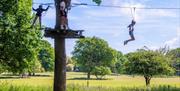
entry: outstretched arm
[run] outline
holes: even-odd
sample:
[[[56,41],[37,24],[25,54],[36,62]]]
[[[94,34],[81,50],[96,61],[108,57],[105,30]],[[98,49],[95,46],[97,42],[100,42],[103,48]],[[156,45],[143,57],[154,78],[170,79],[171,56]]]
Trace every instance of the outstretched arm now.
[[[33,8],[33,7],[31,8],[35,11],[36,11],[38,10]]]
[[[48,10],[50,6],[49,6],[45,9],[43,10],[46,11]]]

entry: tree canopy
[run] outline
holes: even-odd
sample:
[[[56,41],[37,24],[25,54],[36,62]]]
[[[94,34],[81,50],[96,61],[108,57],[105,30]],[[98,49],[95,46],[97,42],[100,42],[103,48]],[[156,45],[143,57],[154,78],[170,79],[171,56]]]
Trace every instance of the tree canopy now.
[[[0,18],[0,50],[1,48],[0,55],[0,63],[4,66],[10,71],[14,72],[15,73],[17,72],[22,73],[25,69],[29,67],[29,63],[35,58],[36,50],[37,48],[38,50],[38,42],[41,38],[41,33],[38,31],[31,29],[29,29],[30,25],[31,18],[31,14],[32,0],[1,0],[0,3],[0,9],[3,13],[1,17]]]
[[[172,68],[168,62],[168,58],[164,56],[164,55],[157,52],[152,51],[140,50],[139,51],[127,54],[128,61],[126,61],[125,65],[126,69],[126,73],[127,72],[130,74],[139,74],[144,76],[146,83],[146,85],[149,85],[150,83],[150,79],[151,81],[152,76],[156,75],[167,74],[173,73],[173,69]]]
[[[113,64],[113,59],[114,57],[112,49],[109,47],[107,42],[102,39],[96,37],[90,38],[89,37],[87,38],[76,41],[76,45],[75,45],[73,53],[72,51],[73,57],[73,59],[77,61],[77,64],[79,64],[79,66],[83,67],[85,72],[89,73],[88,74],[88,78],[90,78],[90,74],[92,70],[93,70],[95,66],[111,66],[109,65]]]

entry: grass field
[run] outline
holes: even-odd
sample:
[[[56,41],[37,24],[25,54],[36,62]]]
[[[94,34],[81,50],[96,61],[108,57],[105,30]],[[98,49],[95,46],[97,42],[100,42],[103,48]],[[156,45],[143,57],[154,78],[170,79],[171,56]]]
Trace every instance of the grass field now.
[[[136,90],[139,91],[144,91],[141,89],[144,89],[145,85],[144,79],[142,76],[138,76],[132,77],[134,76],[120,75],[121,76],[114,75],[106,76],[107,79],[105,80],[95,80],[95,78],[93,75],[92,78],[94,78],[88,81],[84,78],[86,78],[86,74],[85,73],[73,72],[68,72],[67,75],[67,86],[68,86],[67,90],[70,91],[84,91],[81,89],[86,89],[86,91],[95,91],[95,89],[99,89],[96,91],[122,91],[119,89],[124,89],[128,88],[131,89],[136,89],[137,88],[142,90]],[[20,79],[22,78],[14,77],[10,76],[10,77],[0,75],[0,87],[3,87],[5,88],[3,89],[25,89],[27,90],[12,90],[14,91],[51,91],[53,83],[53,75],[50,73],[46,73],[46,76],[41,76],[26,78]],[[167,78],[152,78],[151,83],[151,87],[153,87],[152,89],[158,88],[159,89],[169,87],[174,87],[177,89],[175,90],[170,90],[173,91],[180,91],[180,78],[178,77],[169,77]],[[89,90],[87,88],[87,83],[89,83],[89,87],[93,87]],[[39,88],[45,89],[47,90],[39,90],[38,90]],[[36,90],[32,90],[31,88],[37,89]],[[117,89],[115,90],[108,90],[110,89]],[[164,91],[169,91],[167,90],[161,90]],[[1,91],[5,91],[0,89],[0,90]],[[27,89],[28,87],[30,89],[28,90]],[[10,90],[6,90],[7,91],[12,91]],[[126,90],[129,91],[131,91],[130,90]],[[50,89],[48,90],[46,89]],[[157,91],[159,91],[158,89]],[[11,86],[13,87],[10,87]],[[166,87],[163,87],[164,86]],[[72,90],[73,89],[75,90]],[[134,90],[131,90],[132,91]]]

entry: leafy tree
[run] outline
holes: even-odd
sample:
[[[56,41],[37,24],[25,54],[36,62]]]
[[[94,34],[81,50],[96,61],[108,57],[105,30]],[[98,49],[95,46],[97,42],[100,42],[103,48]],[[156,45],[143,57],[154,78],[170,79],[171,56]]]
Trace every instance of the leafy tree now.
[[[117,74],[123,73],[124,69],[123,71],[124,67],[124,62],[128,60],[126,57],[127,56],[125,56],[119,51],[114,50],[114,58],[115,62],[111,69],[114,73],[119,73]]]
[[[1,48],[0,55],[0,64],[5,66],[6,67],[8,71],[12,71],[14,73],[18,73],[16,72],[22,73],[30,67],[30,63],[33,61],[35,53],[38,47],[38,43],[41,37],[41,33],[32,29],[29,29],[30,25],[31,16],[31,12],[32,0],[1,0],[0,3],[0,9],[3,13],[1,17],[0,18],[0,50]]]
[[[176,48],[176,49],[171,50],[165,55],[172,59],[171,63],[172,65],[176,70],[176,74],[179,75],[180,75],[180,48]]]
[[[73,54],[73,58],[77,63],[79,66],[83,67],[85,72],[87,72],[87,78],[90,79],[90,75],[95,66],[109,66],[114,63],[113,58],[114,58],[113,51],[108,45],[108,43],[102,39],[96,37],[90,38],[89,37],[87,38],[78,40],[77,42],[76,40],[76,46],[75,44],[74,51],[71,53]]]
[[[139,74],[144,76],[145,80],[147,86],[150,85],[150,81],[151,79],[154,75],[167,74],[173,73],[173,69],[170,66],[168,62],[168,58],[162,54],[152,51],[148,51],[142,50],[140,51],[139,51],[127,54],[127,57],[129,61],[128,61],[125,63],[126,71],[127,72],[130,74]]]
[[[38,57],[42,66],[43,67],[45,71],[53,71],[54,67],[54,49],[52,48],[50,43],[44,40],[41,40],[41,47],[39,51]]]
[[[96,76],[97,79],[101,79],[106,75],[112,74],[111,73],[111,72],[110,68],[102,66],[94,66],[96,67],[92,70],[92,74]]]

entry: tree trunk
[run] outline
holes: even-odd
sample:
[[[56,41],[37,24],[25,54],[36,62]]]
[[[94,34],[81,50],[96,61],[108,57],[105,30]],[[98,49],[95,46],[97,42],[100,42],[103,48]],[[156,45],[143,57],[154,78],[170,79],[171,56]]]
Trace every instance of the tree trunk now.
[[[90,77],[90,72],[88,72],[87,74],[87,78],[89,81]]]
[[[28,72],[28,76],[32,76],[31,72]]]
[[[150,84],[151,77],[147,76],[143,77],[145,78],[146,86],[149,86]]]
[[[33,76],[35,76],[35,72],[33,72]]]

